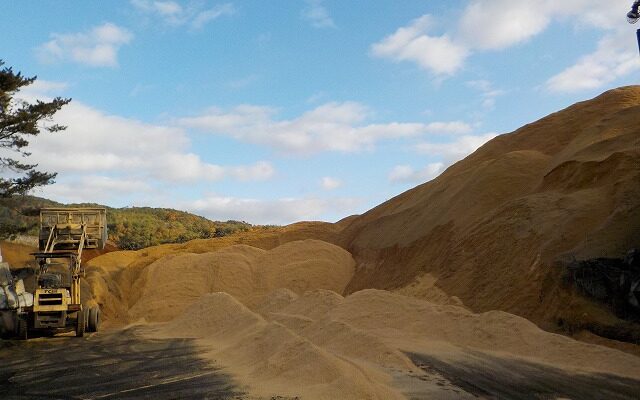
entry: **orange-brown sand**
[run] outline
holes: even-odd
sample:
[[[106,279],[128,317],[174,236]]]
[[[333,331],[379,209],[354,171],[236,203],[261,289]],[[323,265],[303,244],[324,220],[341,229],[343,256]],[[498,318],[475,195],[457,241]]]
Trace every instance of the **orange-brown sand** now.
[[[572,374],[605,373],[614,376],[640,379],[640,357],[546,332],[526,319],[500,311],[475,314],[441,291],[431,291],[432,300],[428,301],[380,290],[365,290],[342,297],[354,271],[354,261],[349,253],[337,246],[318,240],[292,241],[269,250],[243,245],[234,245],[199,254],[178,252],[161,257],[130,275],[125,274],[137,259],[137,252],[115,252],[93,260],[88,280],[98,303],[115,305],[106,310],[113,326],[115,317],[122,323],[142,324],[147,335],[156,338],[196,338],[209,351],[202,356],[227,369],[247,392],[261,399],[277,395],[315,399],[406,399],[406,386],[398,381],[398,376],[416,377],[435,397],[456,388],[451,382],[428,385],[428,374],[413,363],[408,354],[417,353],[456,363],[480,354],[550,366]],[[433,288],[434,279],[417,284]],[[100,276],[117,278],[99,280]]]
[[[525,317],[548,329],[555,329],[557,320],[578,331],[595,325],[617,330],[623,323],[607,309],[569,291],[562,285],[559,261],[603,257],[623,257],[628,250],[640,247],[640,85],[608,91],[595,99],[580,103],[490,141],[465,159],[453,165],[437,178],[402,194],[360,216],[352,218],[340,234],[339,244],[351,252],[357,263],[356,273],[347,289],[349,293],[368,288],[392,290],[430,300],[434,298],[434,286],[449,295],[457,297],[467,307],[476,312],[502,310]]]

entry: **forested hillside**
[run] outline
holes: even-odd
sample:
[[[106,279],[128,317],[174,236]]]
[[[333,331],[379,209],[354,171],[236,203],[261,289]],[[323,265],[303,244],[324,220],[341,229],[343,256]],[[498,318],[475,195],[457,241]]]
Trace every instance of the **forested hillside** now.
[[[107,216],[109,239],[118,247],[122,249],[136,249],[166,243],[178,243],[200,238],[208,238],[224,236],[235,232],[249,230],[252,226],[246,222],[234,221],[211,221],[205,218],[181,211],[170,209],[143,207],[111,208],[96,204],[70,204],[66,205],[42,198],[30,196],[20,196],[16,197],[0,199],[0,229],[3,237],[19,234],[30,235],[36,235],[38,230],[38,218],[40,207],[102,207],[107,208]]]

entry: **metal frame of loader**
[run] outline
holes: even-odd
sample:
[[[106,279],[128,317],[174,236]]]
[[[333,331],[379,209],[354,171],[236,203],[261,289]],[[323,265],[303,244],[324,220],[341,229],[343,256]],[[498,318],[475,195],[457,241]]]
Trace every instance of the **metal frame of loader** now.
[[[39,269],[37,273],[37,287],[34,294],[34,305],[26,309],[26,330],[20,333],[23,339],[27,338],[28,330],[65,331],[75,331],[76,336],[82,337],[86,331],[93,332],[99,330],[100,310],[97,305],[86,309],[81,302],[80,287],[80,280],[84,273],[82,265],[82,253],[84,249],[92,249],[103,248],[106,241],[106,210],[101,208],[47,208],[40,211],[40,229],[39,252],[31,254],[36,258]],[[57,281],[59,275],[48,273],[51,266],[66,265],[68,277],[67,282]]]

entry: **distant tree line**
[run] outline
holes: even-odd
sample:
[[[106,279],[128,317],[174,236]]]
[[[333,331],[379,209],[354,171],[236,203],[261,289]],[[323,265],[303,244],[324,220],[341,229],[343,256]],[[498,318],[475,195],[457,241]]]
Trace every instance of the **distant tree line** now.
[[[73,204],[65,205],[49,200],[32,196],[14,196],[9,198],[0,198],[0,232],[6,226],[20,227],[20,232],[27,235],[37,235],[39,227],[39,210],[43,207],[102,207],[107,208],[107,220],[109,235],[109,240],[119,248],[125,250],[135,250],[151,246],[168,243],[181,243],[196,239],[205,239],[225,236],[238,232],[247,231],[255,227],[245,221],[212,221],[196,215],[177,210],[145,207],[111,208],[96,204]]]

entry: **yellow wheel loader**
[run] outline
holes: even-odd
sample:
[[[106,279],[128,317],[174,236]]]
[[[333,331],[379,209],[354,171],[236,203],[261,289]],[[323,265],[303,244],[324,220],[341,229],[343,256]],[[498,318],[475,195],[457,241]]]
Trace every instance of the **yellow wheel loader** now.
[[[75,331],[76,336],[81,337],[87,332],[95,332],[99,329],[100,311],[99,306],[86,307],[81,303],[80,280],[84,273],[82,265],[82,252],[86,249],[103,249],[107,238],[106,210],[102,208],[47,208],[40,211],[39,251],[33,254],[37,262],[38,268],[36,275],[37,286],[33,295],[33,305],[26,308],[19,325],[23,327],[20,333],[21,338],[26,339],[29,332],[40,331],[58,332]]]

